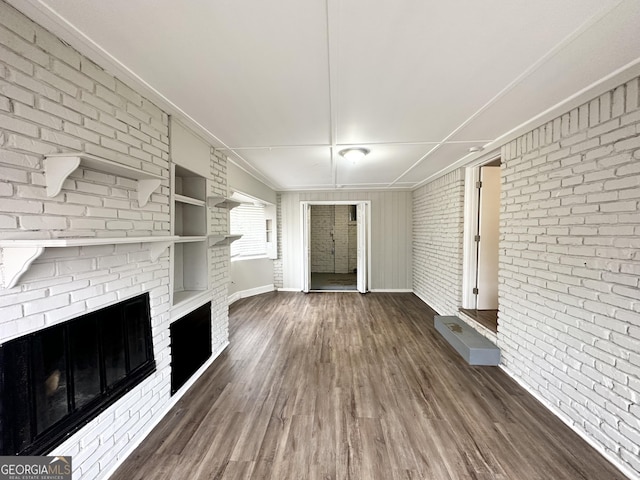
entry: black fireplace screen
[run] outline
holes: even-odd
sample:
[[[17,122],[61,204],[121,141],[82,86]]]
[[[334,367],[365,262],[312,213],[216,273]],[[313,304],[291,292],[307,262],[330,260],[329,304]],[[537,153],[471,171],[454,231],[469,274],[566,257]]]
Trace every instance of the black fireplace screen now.
[[[7,342],[0,347],[0,455],[20,454],[25,455],[44,454],[63,441],[155,371],[148,293],[56,326]]]

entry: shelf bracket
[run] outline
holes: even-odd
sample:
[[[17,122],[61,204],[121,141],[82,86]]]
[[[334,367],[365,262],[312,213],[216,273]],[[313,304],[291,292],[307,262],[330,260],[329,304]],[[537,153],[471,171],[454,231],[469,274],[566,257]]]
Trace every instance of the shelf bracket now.
[[[137,181],[138,183],[137,189],[138,193],[138,202],[140,207],[144,207],[147,203],[152,193],[159,187],[161,183],[161,179],[141,179]]]
[[[3,287],[8,289],[12,288],[16,285],[22,274],[26,272],[30,266],[44,251],[44,247],[14,247],[6,248],[1,248],[2,252],[2,265],[0,266],[2,274]]]
[[[46,189],[46,193],[48,197],[55,197],[60,193],[63,184],[70,174],[79,167],[81,160],[79,156],[69,155],[71,156],[57,156],[55,161],[47,158],[43,160]]]
[[[173,241],[167,241],[163,242],[160,242],[149,244],[149,248],[151,260],[155,262],[159,258],[163,251],[174,243]]]
[[[236,234],[228,234],[226,235],[211,235],[207,238],[209,238],[209,247],[225,245],[229,245],[242,237],[242,235]]]
[[[56,154],[45,155],[43,163],[47,197],[54,197],[60,193],[64,182],[75,169],[82,167],[136,180],[136,187],[139,206],[142,207],[146,205],[151,195],[161,184],[162,177],[142,170],[117,163],[106,159],[93,156],[79,152],[74,153]]]

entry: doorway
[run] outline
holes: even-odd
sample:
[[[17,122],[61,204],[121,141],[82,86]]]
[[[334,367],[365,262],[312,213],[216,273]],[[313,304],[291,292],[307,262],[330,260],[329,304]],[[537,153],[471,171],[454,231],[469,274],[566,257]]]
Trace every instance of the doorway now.
[[[303,291],[352,291],[367,292],[369,287],[369,225],[368,218],[369,202],[301,202],[303,234]]]
[[[500,198],[501,191],[500,168],[501,161],[499,157],[481,165],[468,168],[466,177],[465,208],[465,250],[463,296],[463,304],[460,310],[493,332],[497,332],[499,240]]]

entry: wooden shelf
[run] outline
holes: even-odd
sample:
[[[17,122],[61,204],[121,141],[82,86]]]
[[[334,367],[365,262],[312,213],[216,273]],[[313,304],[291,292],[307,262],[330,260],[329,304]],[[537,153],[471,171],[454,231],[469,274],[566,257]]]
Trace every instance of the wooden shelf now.
[[[180,237],[174,236],[146,236],[148,237],[82,238],[48,239],[34,239],[0,240],[0,247],[2,255],[2,263],[0,267],[2,274],[2,288],[11,288],[15,286],[20,278],[29,268],[32,263],[43,254],[46,248],[80,247],[87,246],[128,244],[139,243],[150,244],[150,254],[153,261],[157,260],[162,252]]]
[[[139,207],[146,205],[151,195],[160,185],[163,177],[105,159],[80,152],[70,152],[58,154],[47,154],[43,162],[47,197],[54,197],[60,193],[63,184],[72,172],[81,166],[86,168],[137,180],[137,188]]]
[[[214,246],[229,245],[242,237],[242,235],[236,234],[229,234],[227,235],[211,235],[207,238],[209,238],[209,246]]]
[[[225,208],[230,210],[242,204],[238,201],[237,201],[221,196],[211,196],[207,198],[207,205],[211,208],[217,207],[220,208]]]

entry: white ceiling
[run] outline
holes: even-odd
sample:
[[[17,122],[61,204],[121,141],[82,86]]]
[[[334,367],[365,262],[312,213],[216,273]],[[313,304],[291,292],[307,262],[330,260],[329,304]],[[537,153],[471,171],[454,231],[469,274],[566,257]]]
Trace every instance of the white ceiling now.
[[[483,146],[604,77],[640,59],[640,2],[636,0],[401,0],[372,2],[368,0],[52,0],[9,0],[15,6],[109,70],[151,93],[161,107],[200,125],[215,146],[224,148],[234,162],[277,190],[352,188],[412,188],[468,155],[470,147]],[[351,145],[368,147],[372,153],[355,166],[338,155],[338,150]]]

